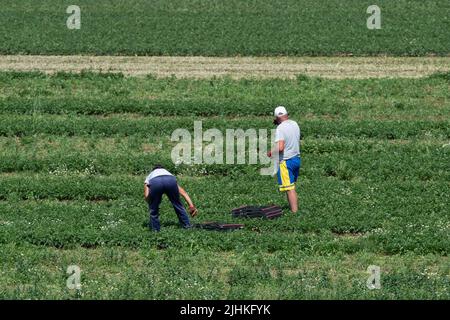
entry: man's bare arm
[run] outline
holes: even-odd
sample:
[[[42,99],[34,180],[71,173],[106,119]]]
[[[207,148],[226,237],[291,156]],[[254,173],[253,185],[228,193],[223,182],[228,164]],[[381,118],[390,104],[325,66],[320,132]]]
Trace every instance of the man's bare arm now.
[[[277,152],[280,153],[284,151],[285,145],[285,141],[283,140],[279,140],[277,144],[277,145],[276,149],[272,150],[267,153],[267,155],[269,158],[272,157],[272,154]],[[277,148],[278,150],[278,151],[276,150]]]
[[[179,190],[180,194],[186,201],[190,207],[194,205],[191,199],[188,194],[182,187],[178,185]]]
[[[197,210],[194,205],[191,199],[188,194],[182,187],[178,185],[180,195],[185,199],[189,206],[189,211],[190,213],[193,217],[197,215]]]

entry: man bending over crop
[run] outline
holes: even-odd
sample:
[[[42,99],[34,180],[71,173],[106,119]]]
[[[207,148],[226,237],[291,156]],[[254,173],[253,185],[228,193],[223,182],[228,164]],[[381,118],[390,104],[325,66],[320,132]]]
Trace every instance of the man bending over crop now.
[[[144,189],[144,196],[149,205],[150,217],[150,227],[155,231],[160,231],[159,208],[163,194],[166,194],[171,202],[174,209],[178,217],[180,223],[183,228],[190,228],[191,225],[185,209],[181,202],[180,195],[185,199],[189,206],[189,211],[192,217],[196,217],[197,210],[187,192],[181,187],[177,183],[176,177],[160,165],[157,164],[145,180]]]
[[[280,106],[275,109],[274,114],[275,118],[274,122],[277,126],[275,137],[276,146],[274,150],[269,151],[267,155],[272,158],[272,154],[279,153],[279,165],[277,173],[279,188],[280,192],[286,192],[291,211],[294,213],[298,211],[298,205],[297,194],[295,188],[295,183],[298,177],[301,164],[300,151],[300,129],[297,122],[289,119],[287,111],[284,106]]]

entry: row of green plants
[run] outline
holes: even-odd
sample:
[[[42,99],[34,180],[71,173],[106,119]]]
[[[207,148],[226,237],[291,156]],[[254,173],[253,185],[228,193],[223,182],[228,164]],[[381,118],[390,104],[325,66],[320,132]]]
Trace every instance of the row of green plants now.
[[[450,177],[450,165],[448,161],[450,154],[450,147],[439,144],[430,145],[422,144],[418,141],[413,143],[403,144],[386,142],[380,143],[366,143],[355,140],[345,143],[341,143],[337,140],[329,142],[325,140],[315,141],[308,140],[303,142],[302,147],[304,168],[301,176],[313,179],[318,176],[334,177],[343,180],[368,179],[372,181],[406,179],[429,181],[448,181]],[[245,164],[233,164],[226,164],[225,153],[221,158],[223,164],[184,164],[175,164],[171,158],[172,144],[163,144],[164,148],[157,146],[150,152],[128,148],[110,148],[106,150],[75,150],[70,144],[47,150],[44,148],[52,148],[50,143],[38,149],[34,148],[25,151],[14,147],[3,147],[0,153],[0,172],[6,173],[23,172],[45,173],[56,176],[73,175],[106,175],[119,174],[144,175],[148,173],[154,164],[162,164],[174,173],[192,176],[237,176],[241,175],[254,176],[259,174],[261,168],[271,166],[258,160],[258,164],[249,164],[249,156],[247,151]],[[100,145],[103,140],[99,139]]]
[[[71,31],[66,25],[69,15],[65,12],[73,2],[45,0],[38,3],[32,0],[4,0],[3,5],[8,10],[3,10],[0,17],[4,27],[0,31],[0,54],[76,54],[117,55],[185,55],[224,56],[311,55],[315,56],[348,54],[365,56],[381,54],[419,56],[428,54],[447,55],[449,51],[449,24],[447,14],[449,7],[447,0],[417,1],[396,1],[380,0],[376,3],[381,9],[381,29],[369,30],[367,26],[368,8],[374,2],[366,0],[347,0],[344,5],[340,0],[321,1],[307,0],[268,0],[254,1],[230,0],[225,3],[193,0],[154,1],[136,0],[99,0],[94,3],[87,0],[76,1],[81,11],[81,29]]]
[[[369,180],[348,181],[318,176],[312,179],[305,177],[298,183],[302,210],[300,216],[289,214],[277,221],[251,220],[245,221],[247,227],[243,234],[236,233],[225,241],[220,234],[203,232],[194,230],[187,236],[177,228],[175,215],[166,201],[161,208],[163,225],[165,230],[162,243],[178,247],[186,240],[195,241],[195,246],[231,250],[237,245],[234,241],[240,237],[239,245],[250,244],[255,248],[262,246],[268,250],[282,250],[285,243],[291,243],[295,250],[312,250],[305,242],[320,252],[342,251],[352,253],[363,249],[386,253],[398,253],[411,251],[423,254],[431,252],[447,254],[448,244],[448,185],[441,182],[410,180],[373,181]],[[87,246],[110,245],[139,246],[147,243],[157,246],[161,244],[159,237],[148,233],[147,224],[148,215],[142,194],[143,178],[126,176],[94,177],[31,175],[4,177],[0,189],[0,205],[2,213],[2,243],[19,242],[40,244],[57,247],[79,245]],[[248,183],[248,176],[215,178],[207,177],[186,177],[181,175],[178,180],[191,194],[202,214],[195,221],[221,220],[234,221],[229,213],[232,208],[245,204],[285,203],[283,197],[276,192],[276,182],[268,177],[253,176],[251,189]]]
[[[58,73],[50,76],[40,73],[0,72],[0,113],[20,113],[31,114],[40,113],[63,114],[67,113],[104,115],[118,113],[136,113],[153,116],[265,116],[270,115],[274,105],[284,104],[292,114],[302,117],[309,116],[328,116],[334,118],[352,118],[358,115],[374,118],[387,117],[406,118],[432,116],[441,117],[449,112],[449,73],[435,74],[429,77],[418,79],[360,79],[329,80],[300,76],[294,80],[278,79],[263,80],[249,79],[234,80],[227,78],[205,79],[201,80],[168,78],[159,79],[149,76],[143,78],[125,77],[120,74],[84,72],[80,74],[68,73]]]
[[[418,256],[413,254],[386,256],[364,252],[352,255],[339,254],[323,256],[302,252],[295,252],[295,260],[281,250],[270,254],[257,254],[243,247],[234,254],[226,254],[202,249],[192,253],[183,248],[154,249],[145,247],[136,251],[121,247],[77,248],[64,250],[32,245],[2,245],[0,249],[4,269],[0,281],[0,298],[5,299],[208,299],[395,299],[448,299],[448,264],[445,258],[434,255]],[[78,294],[66,289],[67,265],[78,263],[82,272],[82,289]],[[382,290],[370,290],[364,285],[369,274],[365,272],[369,263],[375,263],[381,267]],[[198,261],[209,261],[208,265]]]
[[[170,138],[175,129],[185,129],[193,133],[195,121],[202,121],[203,131],[213,128],[221,130],[225,134],[226,129],[274,129],[271,118],[260,118],[242,117],[230,119],[224,118],[204,118],[182,117],[169,118],[151,117],[136,117],[132,115],[118,115],[106,117],[63,115],[29,115],[3,114],[0,120],[0,136],[32,136],[38,134],[48,134],[66,136],[88,136],[93,135],[113,137],[136,135],[149,138],[158,137]],[[300,123],[303,136],[318,138],[349,137],[358,138],[402,139],[434,137],[441,139],[450,139],[450,121],[446,117],[436,120],[424,120],[420,119],[414,120],[348,120],[340,119],[332,121],[325,119],[303,119],[293,116],[292,118]]]

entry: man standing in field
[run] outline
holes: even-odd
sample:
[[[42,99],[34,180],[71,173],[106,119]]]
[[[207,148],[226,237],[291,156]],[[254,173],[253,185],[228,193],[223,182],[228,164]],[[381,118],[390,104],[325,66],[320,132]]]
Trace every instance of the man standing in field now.
[[[295,188],[295,183],[298,177],[301,164],[300,151],[300,129],[296,121],[290,120],[286,109],[282,106],[278,106],[274,112],[275,119],[274,122],[277,126],[275,137],[275,149],[268,152],[268,156],[279,154],[279,163],[277,173],[279,188],[280,192],[286,192],[290,208],[293,213],[297,212],[298,206],[297,194]]]
[[[185,199],[189,206],[189,211],[192,217],[196,217],[197,210],[188,194],[183,188],[179,186],[174,175],[160,165],[157,164],[145,180],[144,187],[144,199],[149,203],[150,219],[150,227],[155,231],[160,231],[159,208],[163,194],[166,194],[171,202],[174,209],[178,217],[180,224],[183,228],[190,228],[191,225],[185,209],[181,202],[180,195]]]

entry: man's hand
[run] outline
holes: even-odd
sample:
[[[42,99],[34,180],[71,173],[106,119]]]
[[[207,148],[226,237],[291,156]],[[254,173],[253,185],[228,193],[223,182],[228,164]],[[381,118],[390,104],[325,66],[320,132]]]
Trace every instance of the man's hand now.
[[[284,151],[285,145],[285,141],[283,140],[279,140],[277,143],[277,147],[273,150],[271,150],[267,152],[267,155],[270,159],[272,156],[274,151],[275,152],[280,153]]]
[[[195,217],[198,213],[198,212],[197,208],[193,205],[192,205],[190,206],[189,207],[189,212],[192,217]]]

